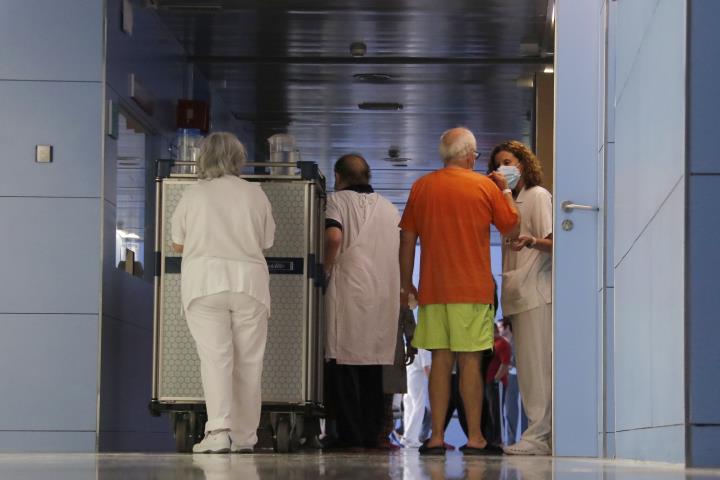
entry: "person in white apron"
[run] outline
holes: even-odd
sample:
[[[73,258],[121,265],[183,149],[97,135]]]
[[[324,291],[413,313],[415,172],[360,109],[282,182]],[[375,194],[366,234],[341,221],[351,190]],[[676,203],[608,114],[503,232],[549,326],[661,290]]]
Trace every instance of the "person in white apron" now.
[[[326,357],[328,361],[330,400],[336,417],[338,446],[375,447],[383,420],[383,398],[382,365],[393,365],[397,335],[400,291],[398,254],[399,248],[399,212],[391,202],[374,192],[369,183],[370,171],[368,164],[360,155],[350,154],[340,158],[335,164],[336,192],[328,196],[326,219],[325,265],[327,278],[326,307]]]
[[[519,442],[505,447],[504,453],[522,455],[549,455],[551,451],[552,375],[552,295],[551,291],[552,263],[552,196],[542,185],[542,174],[540,164],[529,148],[517,141],[509,141],[495,147],[489,160],[488,171],[503,173],[511,188],[520,212],[521,222],[519,236],[503,238],[502,310],[505,316],[509,316],[512,322],[519,387],[529,424]]]

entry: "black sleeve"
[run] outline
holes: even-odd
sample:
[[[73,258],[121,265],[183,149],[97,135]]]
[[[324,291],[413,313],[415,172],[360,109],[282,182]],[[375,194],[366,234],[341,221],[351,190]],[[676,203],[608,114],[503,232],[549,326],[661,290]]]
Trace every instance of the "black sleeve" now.
[[[343,229],[342,224],[336,220],[332,219],[326,219],[325,224],[325,229],[333,227],[339,228],[342,232]]]

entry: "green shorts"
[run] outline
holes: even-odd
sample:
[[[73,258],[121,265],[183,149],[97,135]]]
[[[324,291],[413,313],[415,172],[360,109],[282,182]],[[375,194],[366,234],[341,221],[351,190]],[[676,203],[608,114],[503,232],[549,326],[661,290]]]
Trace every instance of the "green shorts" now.
[[[494,336],[493,325],[495,313],[493,305],[479,304],[432,304],[419,307],[418,322],[412,341],[414,347],[429,350],[448,349],[454,352],[475,352],[494,348]]]

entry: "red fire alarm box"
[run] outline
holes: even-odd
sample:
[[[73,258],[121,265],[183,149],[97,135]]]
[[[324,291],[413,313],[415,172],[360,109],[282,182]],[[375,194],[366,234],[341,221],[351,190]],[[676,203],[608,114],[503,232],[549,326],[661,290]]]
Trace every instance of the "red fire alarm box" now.
[[[176,128],[180,128],[199,129],[202,133],[207,133],[209,129],[209,107],[208,102],[182,99],[178,100],[176,114]]]

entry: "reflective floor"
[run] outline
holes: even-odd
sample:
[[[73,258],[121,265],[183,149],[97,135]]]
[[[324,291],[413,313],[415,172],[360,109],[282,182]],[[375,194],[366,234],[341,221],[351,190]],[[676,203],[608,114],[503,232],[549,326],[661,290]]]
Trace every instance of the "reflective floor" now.
[[[246,455],[123,454],[0,454],[0,479],[27,480],[52,479],[56,480],[177,479],[209,480],[304,479],[310,480],[331,479],[458,479],[462,478],[482,480],[511,479],[706,479],[720,479],[720,470],[687,470],[676,466],[620,461],[522,457],[463,457],[460,453],[452,452],[443,457],[419,457],[415,450],[395,453],[314,453],[287,455],[266,454]]]

